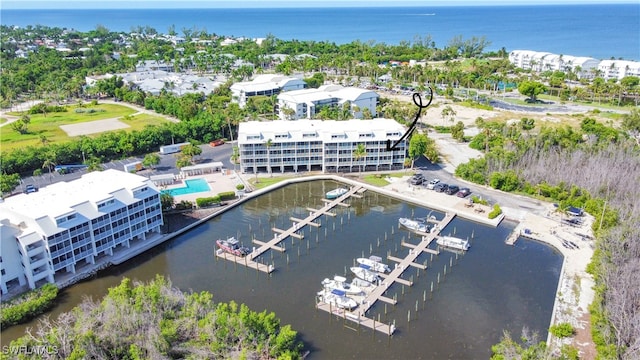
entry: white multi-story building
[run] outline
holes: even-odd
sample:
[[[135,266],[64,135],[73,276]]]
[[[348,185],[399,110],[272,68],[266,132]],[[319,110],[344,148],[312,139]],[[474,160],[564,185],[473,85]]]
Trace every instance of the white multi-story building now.
[[[509,53],[509,61],[517,67],[540,72],[549,70],[553,71],[557,70],[566,72],[571,71],[575,73],[581,79],[592,79],[597,76],[602,76],[605,80],[614,79],[619,80],[626,76],[640,76],[640,62],[620,60],[599,60],[589,57],[579,57],[568,55],[561,55],[544,52],[540,52],[527,50],[515,50]]]
[[[614,79],[619,80],[625,77],[629,76],[633,76],[640,77],[640,62],[633,61],[617,60],[604,60],[599,63],[598,69],[601,75],[605,80]]]
[[[2,293],[6,293],[9,287],[16,285],[27,285],[33,289],[45,282],[55,283],[66,274],[76,273],[77,268],[85,264],[94,264],[97,258],[127,251],[131,245],[145,242],[153,234],[160,234],[163,221],[159,191],[152,182],[145,177],[111,169],[100,172],[91,172],[74,181],[56,183],[29,194],[21,194],[7,198],[0,205],[0,237],[2,254],[0,261],[2,272],[1,285]]]
[[[344,87],[340,85],[323,85],[316,89],[307,89],[291,91],[284,93],[278,95],[279,118],[285,120],[294,120],[302,118],[312,119],[316,113],[318,113],[323,106],[337,107],[342,108],[344,104],[348,103],[350,108],[351,113],[350,117],[361,118],[363,109],[368,109],[374,118],[376,115],[376,107],[378,103],[379,95],[375,92],[370,90],[353,87]],[[286,109],[293,109],[288,114]]]
[[[303,89],[306,87],[306,83],[302,79],[275,74],[264,74],[256,76],[252,81],[240,82],[234,83],[230,88],[232,95],[232,101],[237,103],[243,108],[246,104],[248,99],[253,96],[269,96],[276,95],[282,92]]]
[[[399,169],[403,168],[407,149],[407,143],[404,139],[392,150],[387,150],[388,141],[393,145],[402,138],[405,129],[393,119],[353,120],[340,121],[332,120],[310,120],[304,119],[295,121],[279,121],[263,122],[253,121],[240,123],[238,139],[241,169],[243,173],[299,171],[347,172]],[[366,154],[363,158],[357,158],[354,153],[359,144],[364,144]]]

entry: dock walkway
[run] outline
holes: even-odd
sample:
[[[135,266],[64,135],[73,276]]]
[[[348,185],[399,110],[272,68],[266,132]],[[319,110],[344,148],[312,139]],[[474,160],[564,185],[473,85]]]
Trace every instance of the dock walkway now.
[[[414,262],[422,252],[438,253],[428,247],[439,234],[453,219],[457,215],[454,213],[447,213],[443,219],[439,223],[436,231],[424,235],[420,243],[416,245],[406,244],[402,244],[410,248],[409,254],[405,258],[401,259],[389,256],[390,260],[399,262],[392,271],[388,274],[383,275],[384,280],[364,297],[361,304],[353,311],[346,311],[334,308],[324,303],[317,303],[317,308],[336,314],[336,312],[342,315],[345,320],[349,320],[358,324],[386,334],[391,335],[395,329],[393,325],[388,325],[367,317],[366,314],[371,307],[379,300],[394,304],[395,300],[389,298],[384,296],[385,292],[396,282],[411,286],[411,282],[400,277],[405,270],[411,266],[423,266]]]
[[[325,205],[319,209],[308,208],[310,215],[303,219],[299,219],[295,218],[293,225],[289,228],[285,230],[276,228],[272,228],[275,234],[271,240],[265,242],[253,238],[253,242],[260,246],[253,250],[250,254],[245,257],[239,257],[220,251],[216,251],[217,256],[257,270],[269,273],[275,269],[272,265],[267,266],[254,260],[269,250],[274,250],[284,252],[285,248],[279,245],[281,242],[290,237],[301,239],[305,236],[297,232],[308,225],[316,227],[320,227],[320,223],[313,222],[323,215],[336,216],[330,210],[339,205],[346,207],[351,206],[343,202],[352,196],[356,197],[367,189],[360,186],[353,186],[347,193],[333,200],[323,199]]]

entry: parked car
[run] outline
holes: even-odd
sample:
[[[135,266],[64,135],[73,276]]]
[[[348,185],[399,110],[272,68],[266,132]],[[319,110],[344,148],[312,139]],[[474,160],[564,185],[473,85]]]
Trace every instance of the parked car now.
[[[411,177],[410,182],[413,185],[418,185],[422,184],[424,180],[425,180],[423,175],[421,174],[416,174]]]
[[[224,144],[225,143],[223,139],[219,139],[215,140],[211,142],[210,141],[210,146],[213,147],[219,146]]]
[[[437,192],[446,192],[448,188],[448,184],[440,182],[436,184],[433,189]]]
[[[460,188],[460,189],[456,195],[459,197],[463,198],[469,195],[471,192],[469,188]]]
[[[31,193],[39,191],[37,190],[39,189],[32,184],[29,184],[25,186],[24,193],[27,194]]]
[[[437,179],[431,179],[433,180],[429,181],[427,185],[426,184],[427,189],[429,189],[433,190],[435,186],[439,183],[440,183],[440,180],[436,178]]]
[[[447,189],[446,188],[446,193],[449,195],[453,195],[457,193],[459,191],[459,187],[456,185],[449,185]]]

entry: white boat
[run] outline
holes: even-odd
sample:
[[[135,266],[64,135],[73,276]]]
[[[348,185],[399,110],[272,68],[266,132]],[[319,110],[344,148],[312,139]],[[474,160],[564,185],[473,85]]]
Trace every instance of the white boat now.
[[[335,275],[333,279],[325,278],[322,282],[322,284],[326,290],[337,290],[345,292],[347,294],[360,294],[364,291],[360,287],[353,284],[346,283],[347,279],[344,277]]]
[[[337,188],[326,193],[325,195],[327,199],[335,199],[347,193],[348,191],[348,189],[344,188]]]
[[[412,231],[424,233],[428,233],[429,231],[429,227],[427,223],[426,222],[418,221],[407,218],[399,218],[399,224]]]
[[[358,267],[351,267],[350,270],[359,278],[368,282],[376,284],[380,279],[379,275],[378,274],[374,272],[369,270],[367,266],[362,264]]]
[[[351,282],[352,285],[357,286],[364,290],[364,289],[371,287],[375,286],[370,282],[356,277]]]
[[[353,299],[348,297],[345,292],[339,290],[333,289],[335,290],[323,290],[317,293],[318,299],[323,302],[337,307],[341,309],[351,310],[357,307],[358,303]]]
[[[372,256],[368,258],[357,258],[356,261],[360,264],[368,266],[371,270],[382,273],[390,272],[390,270],[389,266],[381,262],[382,260],[380,257],[376,256]]]
[[[441,236],[437,238],[436,243],[441,246],[464,251],[468,250],[470,246],[468,240],[458,238],[449,236]]]

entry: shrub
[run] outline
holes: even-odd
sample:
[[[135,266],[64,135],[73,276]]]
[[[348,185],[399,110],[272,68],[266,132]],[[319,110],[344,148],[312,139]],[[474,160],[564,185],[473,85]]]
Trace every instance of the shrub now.
[[[179,203],[175,204],[175,209],[178,210],[186,210],[193,209],[193,203],[189,201],[185,200],[184,200]]]
[[[246,187],[242,184],[238,184],[237,186],[236,184],[236,189],[238,190],[242,190]]]
[[[232,200],[236,198],[236,196],[235,192],[231,191],[229,192],[222,192],[218,194],[220,200]]]
[[[471,198],[472,202],[475,203],[479,204],[486,205],[488,204],[487,200],[481,199],[478,196],[474,195]]]
[[[202,198],[197,198],[196,201],[196,205],[199,207],[205,207],[220,203],[220,196],[216,195],[217,196]]]
[[[2,304],[2,316],[0,320],[0,328],[4,329],[10,326],[22,323],[30,320],[44,312],[53,305],[58,293],[58,287],[53,284],[46,284],[40,288],[28,292],[17,298]]]
[[[493,219],[499,216],[502,212],[502,211],[498,204],[496,204],[493,206],[493,210],[488,214],[488,218],[491,219]]]
[[[575,334],[575,330],[571,324],[564,322],[566,323],[561,323],[551,326],[549,330],[551,334],[559,338],[564,338],[572,336]]]

